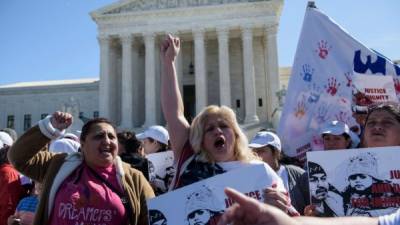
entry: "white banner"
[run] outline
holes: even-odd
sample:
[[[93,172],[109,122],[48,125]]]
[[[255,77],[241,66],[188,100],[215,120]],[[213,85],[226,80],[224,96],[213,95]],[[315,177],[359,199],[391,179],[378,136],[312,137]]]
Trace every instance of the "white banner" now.
[[[164,194],[152,199],[148,200],[149,218],[149,225],[162,224],[180,225],[195,224],[217,224],[219,218],[226,209],[233,204],[232,200],[227,198],[224,192],[224,187],[231,187],[243,193],[260,201],[263,201],[263,189],[277,183],[278,190],[285,190],[282,181],[277,179],[277,175],[268,174],[264,164],[255,164],[240,169],[236,169],[195,183]]]
[[[374,217],[389,214],[397,210],[400,206],[400,167],[398,160],[400,157],[400,147],[385,147],[383,148],[370,148],[345,150],[325,151],[315,151],[307,153],[310,195],[312,204],[316,206],[316,210],[322,215],[327,216],[370,216]]]
[[[282,140],[285,153],[290,156],[304,156],[304,149],[318,149],[321,140],[317,133],[321,125],[330,120],[337,120],[347,123],[350,127],[356,125],[351,110],[353,81],[356,73],[361,74],[371,74],[381,77],[388,76],[393,77],[396,93],[400,97],[400,67],[395,65],[386,58],[361,44],[331,19],[316,8],[307,8],[298,44],[281,119],[278,129],[278,133]]]

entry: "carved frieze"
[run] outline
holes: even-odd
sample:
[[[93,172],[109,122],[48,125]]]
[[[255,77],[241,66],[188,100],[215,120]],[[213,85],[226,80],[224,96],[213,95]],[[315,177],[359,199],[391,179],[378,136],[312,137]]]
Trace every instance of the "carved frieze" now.
[[[271,1],[269,0],[136,0],[127,2],[125,5],[108,11],[104,14],[116,14],[128,12],[144,11],[149,10],[165,9],[170,8],[189,7],[193,7],[211,5],[218,5],[235,3],[248,2],[252,2]]]

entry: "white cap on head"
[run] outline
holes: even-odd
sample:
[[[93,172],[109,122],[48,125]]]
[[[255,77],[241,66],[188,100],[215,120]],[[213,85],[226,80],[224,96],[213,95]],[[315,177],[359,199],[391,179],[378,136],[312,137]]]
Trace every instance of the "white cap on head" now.
[[[9,134],[5,132],[1,131],[0,132],[0,141],[2,142],[1,146],[5,145],[12,146],[13,142],[13,140]]]
[[[275,134],[271,132],[265,131],[261,131],[256,134],[256,135],[251,141],[249,145],[249,147],[254,148],[258,148],[263,147],[268,145],[272,146],[278,150],[279,151],[281,151],[281,142],[279,137]]]
[[[351,146],[352,148],[356,148],[360,142],[360,140],[357,134],[351,131],[348,125],[345,123],[335,120],[327,123],[321,128],[320,133],[321,137],[325,134],[340,135],[347,134],[351,139]]]
[[[152,126],[148,128],[142,133],[137,134],[136,137],[139,140],[143,140],[146,138],[151,138],[155,140],[164,144],[168,145],[169,137],[168,131],[163,127],[161,126],[155,125],[157,126]]]
[[[323,136],[324,134],[341,135],[346,134],[350,136],[350,130],[347,124],[344,123],[336,120],[326,123],[320,130],[320,135]]]

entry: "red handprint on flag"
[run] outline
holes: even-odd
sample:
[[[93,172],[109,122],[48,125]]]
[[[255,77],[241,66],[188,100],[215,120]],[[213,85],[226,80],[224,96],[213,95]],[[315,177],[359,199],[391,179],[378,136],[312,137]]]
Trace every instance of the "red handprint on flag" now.
[[[327,41],[326,40],[322,40],[318,42],[318,49],[316,51],[321,59],[326,59],[332,46],[329,46]]]
[[[337,82],[336,78],[332,77],[328,79],[328,84],[324,86],[326,90],[326,92],[333,96],[335,96],[338,90],[338,89],[340,86],[341,85],[340,82]]]

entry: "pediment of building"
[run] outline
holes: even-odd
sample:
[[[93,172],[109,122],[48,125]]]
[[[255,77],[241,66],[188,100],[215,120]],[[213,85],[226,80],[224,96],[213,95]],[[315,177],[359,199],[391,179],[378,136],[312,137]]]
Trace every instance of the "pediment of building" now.
[[[212,5],[219,5],[239,3],[254,2],[261,2],[272,1],[270,0],[123,0],[110,5],[96,11],[94,13],[98,15],[111,15],[134,12],[138,12],[154,10],[169,9],[175,8],[194,7],[198,7]]]

